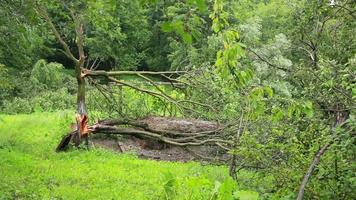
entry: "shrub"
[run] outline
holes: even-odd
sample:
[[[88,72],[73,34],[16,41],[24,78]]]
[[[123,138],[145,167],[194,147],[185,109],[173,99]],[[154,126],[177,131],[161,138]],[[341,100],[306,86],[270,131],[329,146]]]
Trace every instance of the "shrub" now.
[[[15,97],[12,101],[8,100],[5,100],[4,103],[2,110],[2,113],[8,114],[25,113],[29,113],[33,112],[33,110],[31,106],[31,103],[26,99]]]
[[[0,88],[0,90],[3,90],[0,100],[3,100],[0,106],[0,112],[8,114],[25,113],[29,113],[37,111],[51,111],[69,109],[73,109],[75,105],[75,97],[73,93],[76,89],[76,85],[75,78],[68,73],[60,63],[48,63],[44,60],[39,60],[34,66],[30,73],[26,71],[19,71],[16,73],[21,73],[21,76],[12,78],[13,86],[5,88]],[[0,74],[7,73],[0,64]]]
[[[74,78],[64,72],[64,68],[62,64],[52,62],[48,64],[45,60],[41,59],[35,64],[31,72],[30,80],[34,85],[41,86],[46,89],[56,89],[60,88],[64,85],[72,87],[74,86],[75,82]]]
[[[4,101],[4,104],[2,108],[2,113],[8,114],[25,113],[29,113],[37,111],[52,111],[70,109],[74,109],[75,103],[75,96],[69,93],[66,88],[62,88],[62,89],[55,91],[42,92],[33,97],[28,97],[22,98],[16,97],[13,99]]]

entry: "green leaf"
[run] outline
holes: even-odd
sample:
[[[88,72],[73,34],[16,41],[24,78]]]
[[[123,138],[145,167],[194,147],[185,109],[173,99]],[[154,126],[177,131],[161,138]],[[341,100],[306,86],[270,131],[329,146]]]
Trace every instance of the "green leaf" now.
[[[173,29],[170,22],[165,22],[161,24],[161,27],[162,31],[167,32],[172,32],[173,30]]]
[[[207,9],[206,3],[205,0],[195,0],[196,4],[198,8],[201,12],[205,12]]]
[[[222,52],[223,54],[222,50],[220,50],[217,52],[215,66],[218,67],[222,67],[223,63],[222,56]]]
[[[216,199],[218,195],[220,187],[221,187],[221,183],[219,181],[215,181],[214,189],[213,189],[210,199]]]
[[[293,114],[295,110],[295,107],[296,106],[292,105],[288,107],[288,117],[292,117]]]
[[[274,122],[278,122],[280,120],[284,117],[284,113],[281,109],[277,108],[274,108],[272,111],[272,121]]]
[[[306,116],[310,118],[311,117],[313,117],[313,105],[311,101],[307,101],[304,106],[303,112],[307,115]]]
[[[219,200],[232,200],[233,198],[233,190],[235,189],[236,185],[236,184],[232,179],[228,179],[222,183],[219,189]]]
[[[177,21],[173,21],[171,24],[171,26],[177,34],[181,35],[185,32],[184,30],[184,26],[182,21],[180,20],[175,20]]]
[[[213,20],[212,29],[215,33],[218,33],[220,30],[220,22],[218,18],[214,18]]]
[[[166,181],[164,185],[164,189],[165,193],[167,199],[172,199],[175,195],[174,185],[176,181],[175,177],[174,176],[171,172],[166,172],[165,174],[164,172],[164,177]]]
[[[188,44],[191,44],[192,42],[192,35],[188,33],[184,32],[182,35],[183,41]]]
[[[311,101],[307,101],[305,104],[305,108],[306,107],[310,109],[314,108],[313,107],[313,103]]]
[[[257,192],[245,190],[239,190],[241,191],[237,191],[235,195],[235,197],[239,199],[240,200],[258,200],[259,198],[259,194]]]
[[[265,92],[267,93],[270,98],[273,96],[273,91],[270,87],[266,86],[267,87],[264,87]]]

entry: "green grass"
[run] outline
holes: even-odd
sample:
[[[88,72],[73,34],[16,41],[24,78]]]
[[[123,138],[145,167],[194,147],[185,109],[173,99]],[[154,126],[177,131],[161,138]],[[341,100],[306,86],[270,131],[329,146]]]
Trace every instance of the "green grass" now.
[[[248,191],[237,191],[236,185],[230,178],[226,167],[216,166],[203,166],[198,163],[184,163],[141,160],[132,155],[115,153],[104,149],[80,150],[74,150],[63,153],[55,153],[54,150],[62,135],[68,130],[67,126],[71,120],[72,113],[68,112],[58,113],[37,113],[29,115],[14,115],[10,116],[0,115],[0,199],[136,199],[142,200],[149,199],[233,199],[231,194],[242,199],[258,199],[258,194]]]

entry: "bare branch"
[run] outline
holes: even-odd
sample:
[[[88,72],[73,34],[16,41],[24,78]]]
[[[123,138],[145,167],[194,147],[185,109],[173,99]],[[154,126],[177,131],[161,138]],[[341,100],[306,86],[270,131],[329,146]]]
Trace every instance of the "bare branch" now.
[[[95,65],[98,59],[97,56],[89,69],[92,70],[93,70],[93,68],[97,65]]]
[[[119,134],[130,135],[156,139],[166,143],[178,146],[198,146],[203,145],[208,143],[212,144],[221,143],[230,144],[230,142],[225,140],[219,139],[208,139],[195,142],[183,142],[175,141],[174,139],[166,137],[162,135],[154,133],[147,131],[139,130],[131,128],[119,128],[114,126],[102,125],[98,124],[91,127],[93,133],[100,133]]]
[[[141,74],[137,74],[137,75],[147,81],[153,86],[163,95],[167,98],[172,99],[170,100],[174,101],[176,100],[171,97],[156,84],[149,78]]]
[[[271,63],[265,58],[264,58],[251,49],[249,47],[247,50],[254,54],[256,56],[262,61],[266,63],[268,65],[272,67],[283,71],[288,72],[291,70],[284,68],[283,68]]]
[[[81,67],[84,67],[82,66],[85,60],[85,55],[83,45],[84,47],[83,41],[84,43],[84,35],[83,24],[79,18],[74,14],[73,10],[70,10],[70,13],[73,20],[75,24],[75,29],[77,37],[77,41],[76,42],[79,54],[79,61],[78,65]]]
[[[221,127],[217,127],[211,130],[200,131],[191,133],[182,131],[181,132],[166,130],[159,130],[151,128],[148,124],[141,121],[124,119],[112,119],[110,120],[103,120],[98,122],[99,124],[112,126],[115,125],[117,126],[122,125],[127,125],[138,128],[141,128],[147,131],[163,135],[169,135],[173,137],[198,137],[203,135],[206,136],[213,134],[216,134],[222,132],[227,126]]]
[[[143,71],[109,71],[99,70],[95,71],[87,70],[83,70],[83,73],[87,76],[109,76],[128,75],[136,75],[141,74],[141,75],[145,74],[152,75],[173,74],[181,74],[188,73],[185,71],[165,71],[161,72]]]
[[[70,59],[77,65],[79,62],[80,61],[76,58],[75,58],[70,49],[67,43],[64,41],[59,32],[56,28],[48,14],[46,10],[45,9],[40,7],[40,5],[39,5],[35,7],[35,9],[40,16],[44,18],[47,23],[50,27],[55,36],[59,42],[62,46],[64,50],[65,55]]]
[[[118,103],[114,100],[116,98],[114,98],[112,93],[101,85],[95,82],[96,81],[90,78],[89,80],[91,81],[91,82],[105,98],[109,104],[116,105],[116,107],[114,106],[114,110],[119,113],[121,112],[115,108],[118,107],[120,106],[116,104]],[[109,92],[110,97],[105,93],[105,90],[108,94]]]

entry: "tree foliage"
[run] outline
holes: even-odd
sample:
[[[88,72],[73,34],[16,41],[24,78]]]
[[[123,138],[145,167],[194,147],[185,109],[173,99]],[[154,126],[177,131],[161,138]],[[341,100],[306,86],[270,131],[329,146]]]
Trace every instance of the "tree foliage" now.
[[[230,0],[142,1],[18,1],[4,1],[0,10],[0,106],[2,112],[12,113],[73,108],[75,85],[72,63],[64,54],[44,20],[38,16],[34,8],[37,2],[44,7],[72,52],[77,55],[77,37],[71,11],[84,23],[84,49],[86,53],[85,66],[106,70],[149,70],[154,71],[183,70],[189,73],[175,77],[160,77],[157,81],[174,80],[189,86],[182,89],[153,85],[146,87],[140,77],[136,80],[130,76],[117,78],[117,82],[131,80],[135,85],[145,89],[144,95],[134,90],[110,85],[103,86],[101,92],[94,89],[95,83],[108,83],[103,79],[92,82],[88,89],[88,106],[95,117],[107,117],[128,116],[132,118],[151,114],[201,118],[229,125],[220,136],[233,143],[227,149],[232,158],[231,173],[243,187],[259,191],[264,199],[292,199],[296,197],[303,177],[308,179],[304,189],[304,196],[308,199],[353,199],[354,172],[356,91],[355,22],[355,2],[347,0],[339,0],[332,6],[328,0],[313,1],[277,0],[234,1]],[[315,157],[327,145],[320,159],[313,169],[311,177],[305,175]],[[255,171],[256,176],[252,181],[239,176],[243,170]],[[146,91],[163,92],[175,98],[153,98]],[[185,111],[179,108],[177,101],[204,102],[204,105],[184,104]],[[101,94],[109,90],[114,91],[113,102]],[[217,184],[216,190],[231,190],[226,186]]]

